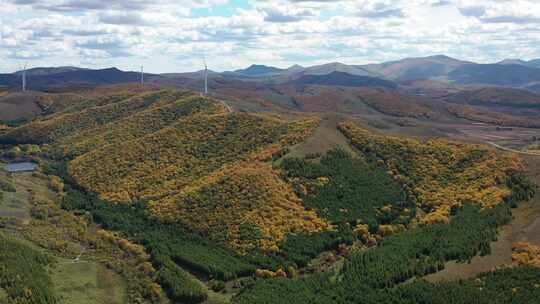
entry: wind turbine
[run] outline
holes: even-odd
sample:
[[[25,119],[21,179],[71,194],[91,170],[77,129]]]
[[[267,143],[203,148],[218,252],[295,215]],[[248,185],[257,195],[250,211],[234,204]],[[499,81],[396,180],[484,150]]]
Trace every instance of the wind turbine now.
[[[141,66],[141,70],[140,74],[141,73],[140,77],[141,87],[144,87],[144,66]]]
[[[27,61],[24,65],[24,66],[22,70],[22,91],[25,92],[26,90],[26,77]]]
[[[208,95],[208,69],[205,56],[203,57],[204,65],[204,94],[207,95]]]

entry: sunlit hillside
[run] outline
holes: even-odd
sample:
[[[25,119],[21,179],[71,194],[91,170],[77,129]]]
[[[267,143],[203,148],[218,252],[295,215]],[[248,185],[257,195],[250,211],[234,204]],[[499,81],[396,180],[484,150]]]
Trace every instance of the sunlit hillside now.
[[[306,130],[295,130],[296,122],[288,122],[246,113],[224,113],[209,115],[195,115],[177,121],[170,126],[153,133],[135,139],[104,146],[81,156],[72,161],[69,166],[69,172],[80,184],[113,201],[127,201],[156,198],[177,191],[192,182],[219,169],[226,164],[251,158],[270,159],[272,154],[302,138],[304,133],[309,134]],[[310,127],[313,128],[316,122],[314,120]]]
[[[440,272],[451,261],[462,261],[489,254],[499,228],[512,220],[512,209],[533,196],[536,188],[523,173],[525,167],[519,158],[485,146],[442,139],[421,140],[371,131],[354,122],[321,121],[319,115],[254,113],[236,109],[224,100],[189,91],[167,89],[131,90],[107,89],[101,94],[82,93],[76,102],[50,104],[55,109],[37,116],[34,120],[3,128],[0,138],[5,147],[1,155],[6,160],[30,160],[40,163],[39,172],[29,173],[23,179],[1,174],[0,211],[14,215],[14,203],[30,198],[30,203],[16,208],[20,220],[2,220],[1,225],[22,229],[26,238],[62,260],[79,252],[106,261],[110,282],[127,282],[115,289],[96,285],[85,297],[102,297],[110,291],[118,301],[124,291],[129,300],[144,303],[279,303],[285,298],[297,303],[355,303],[367,299],[368,303],[410,303],[422,289],[421,301],[445,289],[451,290],[456,303],[466,303],[473,298],[495,299],[500,296],[494,286],[470,295],[462,292],[478,281],[473,279],[449,286],[418,282],[414,279]],[[396,93],[365,89],[347,91],[368,107],[389,115],[428,120],[438,115],[426,103],[400,99]],[[62,275],[77,276],[71,266],[58,266],[50,279],[41,268],[57,265],[51,259],[37,262],[37,273],[54,285],[54,293],[26,276],[12,288],[0,287],[9,292],[21,286],[35,289],[52,299],[77,298],[77,289],[65,290],[57,286],[77,286],[77,282],[61,282]],[[510,286],[527,289],[539,269],[528,267],[535,264],[535,249],[519,249],[513,255],[518,266],[478,277],[508,289],[503,277],[520,275]],[[101,269],[101,263],[93,262],[79,276]],[[7,299],[19,299],[21,294],[7,294]],[[21,250],[40,257],[42,251]],[[536,289],[522,294],[534,297]],[[313,142],[322,144],[314,152]],[[23,290],[22,298],[33,298]]]
[[[423,223],[448,222],[452,210],[461,206],[466,203],[478,204],[482,207],[490,207],[502,203],[511,195],[511,191],[508,180],[511,175],[522,170],[522,165],[517,157],[509,155],[500,154],[496,151],[487,147],[435,139],[424,142],[412,139],[394,137],[374,134],[350,123],[342,123],[339,128],[351,141],[352,145],[379,162],[383,162],[395,179],[400,182],[409,193],[409,197],[415,201],[426,213],[421,219]]]

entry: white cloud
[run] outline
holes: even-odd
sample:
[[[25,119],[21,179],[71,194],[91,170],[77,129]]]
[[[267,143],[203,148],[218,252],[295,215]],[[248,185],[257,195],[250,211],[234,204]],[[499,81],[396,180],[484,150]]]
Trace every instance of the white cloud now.
[[[202,52],[209,54],[209,65],[216,70],[235,69],[255,62],[285,67],[295,63],[306,65],[338,60],[350,63],[363,63],[443,53],[464,59],[492,62],[508,57],[521,57],[525,59],[540,57],[540,2],[529,0],[297,0],[245,0],[246,4],[233,8],[228,0],[164,0],[158,1],[86,0],[0,0],[0,55],[4,59],[0,68],[3,72],[15,69],[19,60],[28,59],[34,65],[50,65],[83,64],[89,67],[105,67],[113,65],[126,69],[134,69],[142,63],[151,71],[158,72],[197,70]]]

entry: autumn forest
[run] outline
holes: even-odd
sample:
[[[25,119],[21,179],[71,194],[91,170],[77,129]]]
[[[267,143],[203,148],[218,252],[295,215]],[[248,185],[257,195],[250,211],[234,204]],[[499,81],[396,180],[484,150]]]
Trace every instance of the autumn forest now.
[[[57,275],[67,266],[85,260],[111,279],[119,280],[124,290],[119,296],[125,303],[251,304],[292,303],[390,303],[395,304],[540,303],[540,248],[526,242],[515,245],[513,259],[503,266],[464,279],[433,282],[425,278],[445,270],[449,262],[465,264],[477,257],[490,255],[501,228],[513,221],[513,210],[535,197],[537,187],[527,174],[526,164],[519,156],[484,145],[441,138],[420,138],[385,133],[352,119],[343,119],[329,130],[344,142],[317,152],[304,148],[326,125],[320,115],[239,110],[232,108],[222,99],[188,91],[154,88],[141,92],[120,89],[81,98],[46,99],[47,113],[21,124],[0,125],[0,163],[28,161],[38,164],[38,169],[20,179],[16,173],[0,174],[0,302],[11,304],[68,304]],[[27,200],[24,211],[4,210],[4,204],[23,197]],[[461,108],[452,108],[458,116],[481,115]]]

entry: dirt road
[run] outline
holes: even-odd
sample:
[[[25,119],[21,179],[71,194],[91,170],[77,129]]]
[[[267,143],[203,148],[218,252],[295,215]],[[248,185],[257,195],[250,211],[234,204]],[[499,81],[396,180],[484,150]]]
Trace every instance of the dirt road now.
[[[538,153],[526,152],[513,149],[505,147],[502,146],[492,142],[487,142],[487,144],[488,144],[504,151],[520,154],[521,155],[536,156],[540,157],[540,154]]]

